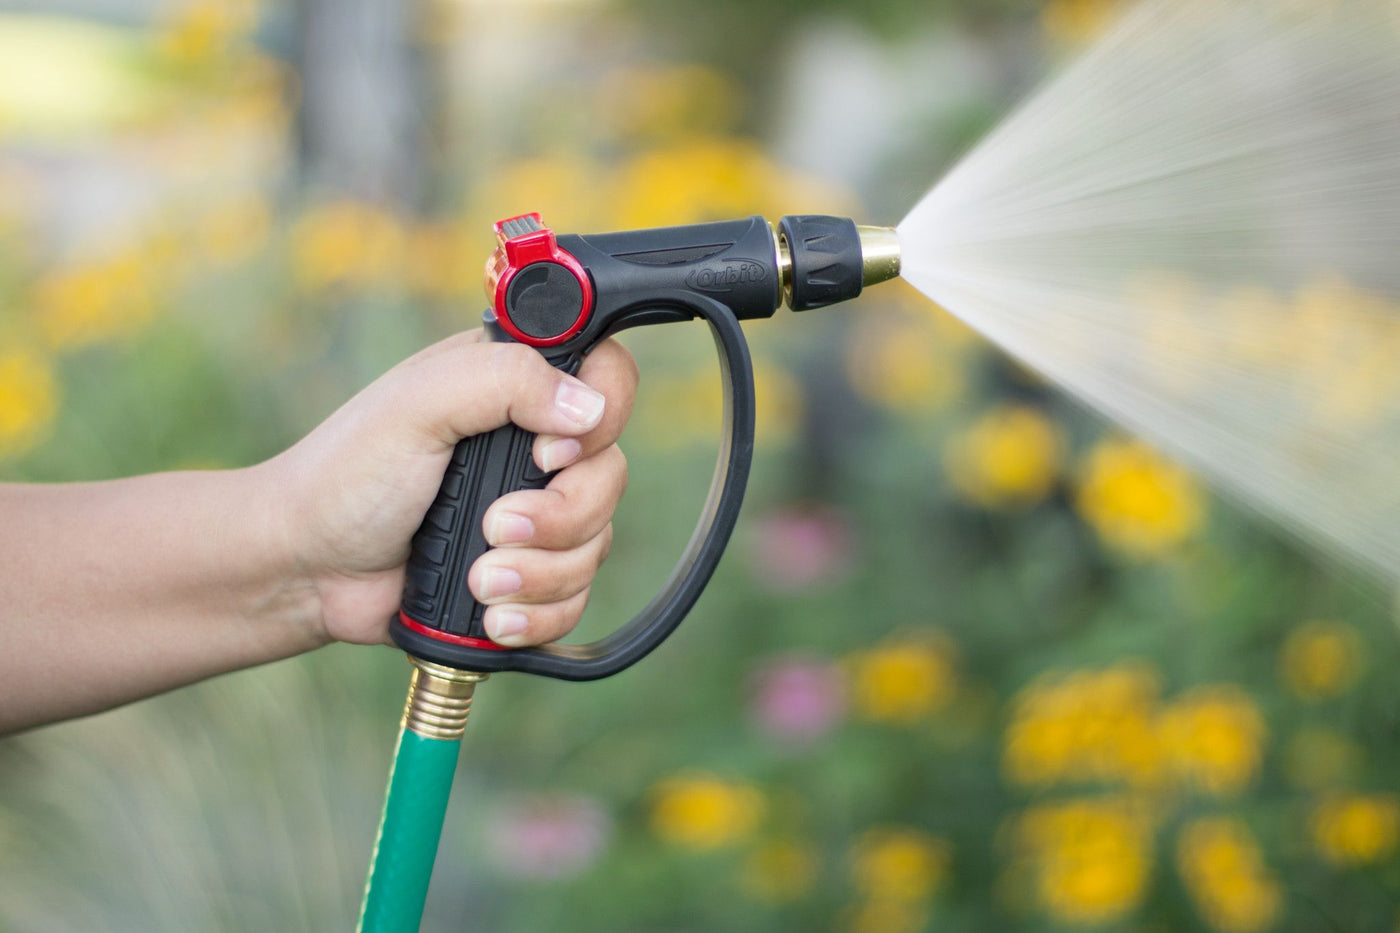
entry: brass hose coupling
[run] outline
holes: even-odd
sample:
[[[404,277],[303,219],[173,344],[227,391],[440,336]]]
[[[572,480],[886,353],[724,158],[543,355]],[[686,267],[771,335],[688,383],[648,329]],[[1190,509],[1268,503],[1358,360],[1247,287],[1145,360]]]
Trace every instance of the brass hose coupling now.
[[[489,674],[457,669],[427,661],[410,655],[409,659],[414,668],[401,724],[404,729],[410,730],[423,737],[446,741],[458,741],[463,736],[470,711],[476,684],[487,679]]]

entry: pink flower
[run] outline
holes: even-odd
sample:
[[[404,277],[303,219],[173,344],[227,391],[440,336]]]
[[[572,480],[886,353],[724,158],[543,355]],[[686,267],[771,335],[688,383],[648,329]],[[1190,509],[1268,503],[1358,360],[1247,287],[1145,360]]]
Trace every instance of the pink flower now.
[[[601,853],[612,836],[612,820],[600,803],[590,798],[574,795],[542,795],[523,799],[503,806],[493,815],[488,828],[493,854],[504,872],[521,878],[554,879],[576,875],[589,866]]]
[[[844,513],[828,506],[807,504],[772,511],[757,521],[752,541],[753,553],[752,565],[762,582],[771,589],[781,592],[792,592],[839,580],[849,571],[855,548],[854,534]]]
[[[790,656],[772,661],[754,674],[750,714],[756,725],[769,736],[787,742],[799,744],[813,741],[828,733],[844,717],[846,706],[845,682],[838,666],[824,660],[800,656]]]

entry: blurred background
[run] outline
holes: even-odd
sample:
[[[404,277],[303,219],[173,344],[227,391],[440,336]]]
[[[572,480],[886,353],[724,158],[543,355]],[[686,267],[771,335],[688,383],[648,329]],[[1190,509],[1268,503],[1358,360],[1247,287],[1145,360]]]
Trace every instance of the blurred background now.
[[[754,324],[760,430],[755,477],[731,552],[693,616],[651,659],[615,679],[586,686],[500,675],[479,691],[429,899],[425,930],[1225,931],[1400,930],[1400,694],[1394,597],[1216,499],[1187,473],[1072,404],[910,290],[887,285],[848,307]],[[835,213],[890,225],[1042,76],[1091,41],[1115,10],[1111,0],[299,0],[0,0],[0,479],[51,482],[244,465],[278,453],[403,355],[478,320],[493,220],[536,209],[558,230],[587,232],[782,213]],[[0,930],[331,930],[353,926],[409,668],[396,650],[337,647],[0,743]],[[582,635],[607,631],[647,602],[683,546],[709,483],[720,399],[709,337],[698,324],[627,335],[644,377],[625,445],[633,479]]]

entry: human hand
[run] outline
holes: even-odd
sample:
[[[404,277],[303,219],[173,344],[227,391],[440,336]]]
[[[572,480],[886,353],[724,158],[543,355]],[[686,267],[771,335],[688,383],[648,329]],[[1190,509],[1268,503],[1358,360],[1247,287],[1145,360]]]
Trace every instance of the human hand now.
[[[552,368],[537,351],[521,345],[485,342],[479,330],[447,339],[402,362],[353,398],[290,450],[265,465],[281,490],[288,545],[304,581],[314,589],[324,639],[360,643],[385,643],[388,620],[399,605],[411,538],[435,496],[457,440],[513,423],[538,434],[532,455],[544,471],[561,470],[545,489],[514,491],[493,504],[483,519],[490,550],[471,567],[467,581],[476,599],[488,605],[483,622],[491,638],[511,648],[544,643],[570,633],[584,610],[592,578],[610,548],[611,517],[626,484],[626,460],[615,443],[630,413],[638,373],[629,353],[613,340],[601,344],[588,356],[576,380]]]

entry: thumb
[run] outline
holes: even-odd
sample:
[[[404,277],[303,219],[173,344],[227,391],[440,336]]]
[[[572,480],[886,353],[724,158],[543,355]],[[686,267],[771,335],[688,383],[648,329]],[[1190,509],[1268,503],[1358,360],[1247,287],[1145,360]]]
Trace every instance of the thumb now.
[[[510,422],[534,433],[573,437],[587,433],[601,421],[605,406],[604,396],[576,378],[556,370],[535,349],[519,344],[480,341],[480,331],[447,339],[391,370],[397,392],[404,392],[405,404],[402,409],[416,426],[448,447],[461,438],[496,429]]]

